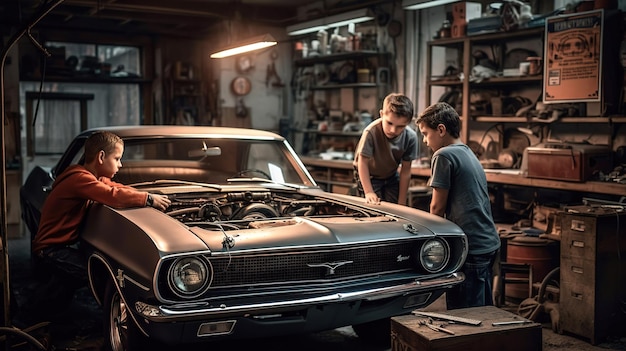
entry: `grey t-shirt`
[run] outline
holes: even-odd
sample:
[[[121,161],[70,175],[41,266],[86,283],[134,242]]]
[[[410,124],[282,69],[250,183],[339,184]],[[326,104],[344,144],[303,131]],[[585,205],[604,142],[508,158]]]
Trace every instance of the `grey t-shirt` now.
[[[382,128],[382,118],[378,118],[365,128],[355,151],[354,166],[357,167],[357,163],[361,155],[368,157],[369,161],[368,165],[371,177],[378,179],[387,179],[396,174],[399,164],[403,161],[411,161],[417,158],[417,135],[415,131],[407,126],[401,134],[393,139],[388,139],[385,135]]]
[[[492,217],[491,207],[486,178],[484,170],[476,156],[466,144],[453,144],[436,150],[432,158],[431,175],[428,185],[435,188],[441,188],[449,190],[446,212],[446,218],[457,224],[467,235],[469,243],[469,253],[475,255],[486,254],[494,251],[500,247],[500,239]]]

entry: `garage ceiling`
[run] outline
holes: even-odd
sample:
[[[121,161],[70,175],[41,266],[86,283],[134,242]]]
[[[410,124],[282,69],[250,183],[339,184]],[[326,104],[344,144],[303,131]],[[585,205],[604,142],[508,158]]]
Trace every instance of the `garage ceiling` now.
[[[305,14],[314,17],[366,6],[368,2],[353,0],[347,1],[327,0],[321,1],[309,0],[126,0],[65,0],[38,24],[37,28],[67,29],[140,34],[158,34],[190,36],[204,36],[225,28],[221,24],[225,21],[240,21],[240,23],[285,27],[298,21],[298,9],[311,7]],[[42,4],[51,0],[3,0],[0,5],[0,17],[5,35],[9,27],[16,27],[29,20]]]

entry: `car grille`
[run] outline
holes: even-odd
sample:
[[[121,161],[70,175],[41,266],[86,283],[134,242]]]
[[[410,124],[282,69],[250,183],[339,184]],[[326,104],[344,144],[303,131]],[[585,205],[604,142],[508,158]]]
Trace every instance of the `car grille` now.
[[[306,251],[295,251],[277,254],[233,255],[207,257],[213,266],[213,278],[212,287],[222,287],[246,285],[304,282],[339,281],[352,278],[414,269],[414,254],[418,253],[421,242],[414,241],[391,244],[371,245],[358,247],[321,249]]]

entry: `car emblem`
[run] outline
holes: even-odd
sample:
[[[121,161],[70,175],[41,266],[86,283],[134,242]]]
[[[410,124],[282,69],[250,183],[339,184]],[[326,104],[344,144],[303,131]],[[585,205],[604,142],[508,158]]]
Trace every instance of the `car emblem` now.
[[[324,267],[328,269],[327,274],[328,275],[333,275],[335,274],[335,270],[340,267],[347,264],[353,263],[353,261],[340,261],[336,262],[318,263],[311,264],[307,264],[308,267],[316,268],[317,267]]]
[[[400,262],[408,260],[411,257],[409,256],[405,256],[399,255],[396,257],[398,263],[399,262]]]

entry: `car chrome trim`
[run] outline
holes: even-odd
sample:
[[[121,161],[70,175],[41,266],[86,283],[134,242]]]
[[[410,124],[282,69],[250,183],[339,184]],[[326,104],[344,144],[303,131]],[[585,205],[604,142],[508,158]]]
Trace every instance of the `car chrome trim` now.
[[[266,303],[237,305],[229,306],[225,304],[221,304],[217,307],[201,308],[194,310],[181,311],[167,306],[159,306],[165,318],[170,316],[175,317],[199,315],[217,315],[227,313],[235,313],[258,312],[264,310],[282,308],[300,308],[311,305],[322,304],[345,302],[360,300],[374,301],[391,297],[404,295],[418,292],[425,289],[448,288],[462,282],[465,278],[464,273],[458,272],[441,279],[422,282],[418,281],[394,286],[364,290],[355,292],[338,293],[311,298],[285,301],[274,301]]]
[[[149,287],[142,284],[137,281],[126,274],[123,274],[124,278],[132,283],[139,288],[147,292],[151,290],[150,289]]]
[[[232,333],[236,324],[237,320],[227,320],[223,321],[205,323],[201,324],[198,328],[197,337],[207,337],[219,335],[227,335]],[[226,329],[221,331],[213,331],[221,326],[226,327]],[[202,331],[208,329],[206,333]]]
[[[280,253],[283,251],[308,250],[314,250],[318,249],[327,250],[333,250],[340,249],[345,247],[369,245],[372,246],[385,246],[392,242],[411,241],[415,241],[417,237],[404,237],[402,238],[395,238],[392,240],[385,238],[374,240],[360,241],[341,243],[334,243],[310,245],[288,246],[284,246],[279,249],[275,247],[254,249],[248,249],[240,251],[236,250],[232,250],[225,252],[212,252],[211,256],[215,257],[224,256],[255,255],[261,253],[269,252],[273,254]],[[427,234],[417,239],[426,239],[443,236],[440,234]]]

